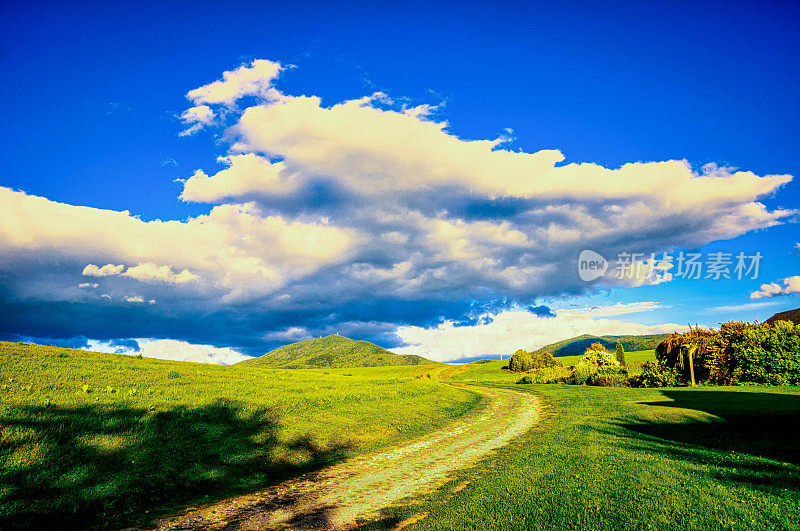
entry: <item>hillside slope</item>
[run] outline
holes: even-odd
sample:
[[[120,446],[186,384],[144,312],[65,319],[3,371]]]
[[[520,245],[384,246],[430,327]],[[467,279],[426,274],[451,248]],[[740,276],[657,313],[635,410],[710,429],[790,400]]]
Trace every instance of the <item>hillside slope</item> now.
[[[618,341],[623,344],[623,348],[627,351],[633,351],[652,350],[669,334],[604,336],[596,336],[588,334],[584,334],[570,339],[564,340],[547,345],[534,352],[548,351],[556,357],[563,356],[569,356],[583,354],[587,347],[596,342],[603,343],[609,350],[614,350]]]
[[[278,348],[262,356],[240,362],[236,365],[294,368],[332,368],[394,366],[431,364],[436,362],[414,355],[398,355],[369,342],[353,340],[339,335],[332,335],[321,338],[305,340]]]
[[[800,308],[795,309],[777,313],[764,322],[768,324],[773,324],[778,321],[783,320],[790,321],[796,324],[800,324]]]

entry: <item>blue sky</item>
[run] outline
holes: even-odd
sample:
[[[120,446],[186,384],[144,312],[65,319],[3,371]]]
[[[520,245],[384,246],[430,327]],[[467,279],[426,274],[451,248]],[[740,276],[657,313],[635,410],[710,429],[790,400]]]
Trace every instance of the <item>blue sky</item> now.
[[[772,175],[800,175],[798,100],[800,10],[794,3],[685,3],[629,5],[496,3],[432,6],[424,4],[241,3],[234,7],[184,3],[76,4],[5,4],[0,19],[0,111],[3,117],[1,187],[49,201],[29,204],[18,195],[7,195],[16,207],[1,210],[0,331],[6,337],[81,345],[169,339],[256,354],[288,341],[335,331],[442,358],[485,353],[503,331],[519,346],[532,346],[582,325],[603,316],[590,310],[619,305],[611,322],[586,331],[618,330],[627,322],[638,326],[762,319],[798,305],[790,279],[800,273],[796,216],[800,185],[742,181],[740,195],[696,187],[688,180],[680,197],[694,196],[692,208],[646,198],[670,196],[679,173],[656,178],[633,195],[614,189],[660,176],[661,166],[642,167],[634,178],[609,174],[605,183],[581,186],[582,174],[559,196],[526,182],[563,177],[507,172],[461,141],[506,139],[490,150],[528,153],[557,149],[565,157],[554,168],[587,161],[614,171],[626,164],[684,160],[698,176],[706,163],[751,173],[759,179]],[[555,222],[561,235],[574,231],[608,259],[621,250],[763,253],[757,280],[675,280],[643,286],[601,281],[589,285],[574,281],[578,247],[553,236],[528,248],[507,238],[516,231],[530,238]],[[140,221],[199,219],[217,207],[214,222],[264,245],[236,248],[263,266],[262,285],[240,271],[254,263],[204,255],[187,244],[186,257],[166,244],[145,250],[138,238],[200,238],[210,250],[214,236],[152,231],[120,219],[119,234],[101,245],[98,231],[115,226],[100,214],[95,227],[65,231],[57,203],[128,213]],[[205,103],[186,94],[258,59],[284,66],[269,87],[296,104],[280,132],[260,129],[276,122],[274,97],[251,91],[232,103],[212,102],[215,122],[188,136],[182,112]],[[291,193],[255,187],[197,200],[181,200],[185,182],[199,169],[224,186],[219,158],[237,154],[285,164],[301,177]],[[328,163],[318,142],[332,106],[374,94],[362,130],[334,136],[336,163]],[[402,135],[418,126],[440,122],[465,151],[444,171],[433,154],[423,160]],[[415,175],[414,186],[374,185],[377,169],[396,163]],[[654,209],[626,231],[604,208],[632,208],[640,202]],[[598,227],[610,223],[605,240],[557,208],[597,215]],[[397,154],[382,144],[362,149],[371,119]],[[82,274],[86,265],[124,265],[123,272],[99,277]],[[248,127],[235,127],[247,109],[268,105],[272,114],[252,112]],[[558,323],[524,309],[543,305],[553,309]],[[69,208],[62,214],[83,227],[93,223]],[[744,206],[762,202],[768,214],[748,215]],[[320,98],[314,109],[299,106],[301,94]],[[25,233],[26,213],[46,220]],[[506,327],[484,328],[505,311]],[[457,161],[474,153],[481,160],[461,168]],[[415,117],[403,112],[421,105],[433,107]],[[383,120],[388,112],[406,117],[409,123]],[[447,257],[437,255],[434,240],[449,248]],[[434,328],[443,323],[462,324],[453,332]],[[233,210],[248,202],[256,205],[246,215]],[[233,145],[247,136],[249,151]],[[436,189],[427,182],[447,173]],[[386,174],[389,184],[405,172]],[[761,297],[751,295],[774,283]]]

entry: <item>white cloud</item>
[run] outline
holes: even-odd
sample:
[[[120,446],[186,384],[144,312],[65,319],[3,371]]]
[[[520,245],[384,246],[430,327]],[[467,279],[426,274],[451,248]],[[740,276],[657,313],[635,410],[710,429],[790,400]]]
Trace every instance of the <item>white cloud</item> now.
[[[193,134],[207,126],[213,125],[215,121],[215,114],[209,106],[205,105],[199,105],[185,110],[180,116],[181,121],[189,127],[179,133],[179,136],[187,136]]]
[[[128,268],[123,275],[140,281],[151,282],[153,281],[176,284],[181,284],[198,280],[200,277],[185,268],[178,273],[173,272],[172,267],[165,265],[159,266],[151,262],[146,263],[142,263],[136,266]]]
[[[747,311],[757,310],[768,307],[784,304],[783,301],[765,301],[763,302],[746,303],[734,305],[726,305],[716,306],[708,309],[703,313],[729,313]]]
[[[506,310],[494,316],[490,323],[467,326],[456,326],[451,322],[446,322],[434,328],[407,326],[398,328],[396,334],[407,346],[391,349],[398,354],[415,354],[439,361],[448,361],[468,357],[499,354],[510,354],[520,348],[532,350],[557,341],[585,334],[604,335],[645,334],[668,333],[685,330],[686,326],[670,323],[658,325],[645,325],[607,318],[618,315],[646,311],[660,306],[654,303],[631,303],[603,307],[558,311],[556,317],[540,317],[521,309]]]
[[[139,296],[127,296],[126,295],[125,300],[130,303],[143,303],[144,301],[143,297]]]
[[[93,264],[87,264],[82,272],[82,275],[100,277],[118,275],[123,271],[124,265],[107,264],[101,267],[99,267]]]
[[[253,154],[243,154],[218,158],[219,162],[226,164],[227,168],[216,173],[213,177],[207,175],[201,170],[197,170],[184,184],[183,190],[180,196],[182,200],[194,202],[213,203],[229,197],[241,197],[252,193],[265,194],[286,194],[298,190],[298,184],[290,173],[286,171],[284,163],[278,162],[274,163]]]
[[[782,287],[779,283],[772,283],[762,284],[759,290],[755,291],[750,294],[750,298],[753,299],[766,298],[778,295],[787,295],[789,294],[800,293],[800,276],[792,276],[782,279],[783,285]]]
[[[200,344],[194,344],[179,340],[139,338],[133,341],[138,345],[138,349],[128,346],[121,346],[115,342],[98,340],[88,340],[87,350],[98,352],[114,353],[130,355],[136,355],[140,354],[144,357],[168,360],[216,364],[231,364],[251,358],[231,348],[223,348]]]
[[[348,189],[364,194],[427,190],[454,185],[490,198],[511,197],[563,200],[594,201],[600,199],[637,200],[674,211],[686,211],[693,206],[713,202],[726,204],[748,202],[788,182],[792,177],[785,175],[756,176],[752,173],[707,164],[700,173],[694,172],[686,161],[673,160],[661,162],[629,163],[618,169],[609,169],[593,163],[555,165],[564,162],[564,155],[558,150],[544,150],[533,153],[497,149],[506,137],[490,140],[462,140],[446,130],[447,124],[428,121],[424,117],[373,107],[371,98],[361,98],[323,108],[319,97],[282,95],[271,102],[247,108],[233,131],[240,136],[233,148],[239,152],[262,153],[283,158],[289,167],[301,174],[327,176]]]
[[[81,283],[77,286],[80,288],[96,288],[100,285],[96,283]]]
[[[264,215],[255,204],[229,204],[217,206],[208,214],[182,221],[142,221],[128,213],[62,204],[0,187],[0,252],[44,253],[52,260],[91,260],[104,257],[120,261],[139,264],[130,276],[142,280],[149,276],[155,279],[166,270],[157,264],[172,264],[167,268],[181,273],[161,275],[176,284],[197,277],[205,279],[207,286],[224,290],[229,300],[269,293],[294,280],[300,279],[326,266],[348,261],[360,237],[357,232],[332,226],[321,221],[313,222],[292,221],[280,216]],[[109,263],[101,267],[89,263],[83,270],[83,275],[111,277],[121,275],[125,266]]]
[[[170,360],[217,364],[232,364],[250,358],[233,349],[216,347],[208,345],[192,344],[184,341],[164,339],[157,340],[139,339],[139,352],[145,357]]]
[[[97,301],[95,292],[75,290],[79,267],[88,276],[105,276],[101,309],[111,318],[116,307],[129,314],[131,292],[148,303],[143,335],[162,337],[164,331],[196,322],[192,337],[204,334],[202,341],[277,341],[269,334],[292,330],[287,339],[347,322],[350,330],[390,331],[398,323],[424,324],[438,317],[455,319],[469,301],[479,305],[503,299],[519,301],[581,293],[590,287],[577,277],[576,258],[587,247],[610,257],[622,251],[646,253],[696,247],[781,223],[795,211],[769,210],[759,201],[792,179],[787,175],[758,175],[712,164],[698,170],[681,160],[634,162],[614,169],[591,163],[565,164],[560,150],[511,150],[511,130],[478,141],[460,138],[447,123],[434,121],[432,105],[409,106],[380,92],[328,106],[319,97],[281,94],[273,84],[284,68],[277,62],[256,60],[186,94],[191,104],[181,116],[187,135],[204,127],[232,125],[219,136],[229,150],[219,161],[225,167],[198,169],[184,182],[181,200],[210,204],[206,214],[181,219],[144,221],[132,213],[69,205],[0,187],[0,270],[14,281],[5,286],[10,301]],[[201,324],[209,315],[217,319],[219,330]],[[421,309],[417,316],[398,310],[407,304]],[[579,319],[567,311],[556,319]],[[653,283],[637,276],[633,285]]]
[[[256,59],[248,66],[242,66],[232,71],[225,71],[222,79],[189,91],[186,97],[197,105],[206,104],[220,104],[228,106],[233,106],[237,100],[245,96],[257,96],[263,98],[268,98],[273,94],[272,85],[273,80],[279,75],[283,68],[279,63],[261,59]]]

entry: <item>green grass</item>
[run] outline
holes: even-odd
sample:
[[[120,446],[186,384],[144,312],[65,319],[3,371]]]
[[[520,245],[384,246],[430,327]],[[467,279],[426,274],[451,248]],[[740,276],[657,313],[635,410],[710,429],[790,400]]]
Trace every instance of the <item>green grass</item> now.
[[[508,382],[517,376],[501,373],[498,364],[470,365],[452,375],[458,381],[515,387],[539,395],[547,407],[541,425],[471,470],[463,473],[438,492],[385,511],[384,520],[365,526],[367,530],[385,527],[415,514],[430,513],[426,518],[405,529],[609,529],[800,529],[800,436],[796,435],[800,417],[800,387],[716,387],[653,389],[607,388],[560,385],[515,385]],[[466,488],[454,492],[467,481]]]
[[[267,366],[289,368],[334,368],[421,365],[436,363],[419,356],[413,355],[398,355],[369,342],[353,340],[339,335],[330,335],[325,337],[300,341],[274,350],[260,357],[240,362],[239,365],[248,366]]]
[[[650,361],[655,361],[655,349],[645,350],[625,352],[625,358],[628,369],[632,372],[638,372],[643,362]],[[561,361],[564,366],[568,367],[575,364],[580,359],[582,355],[576,355],[572,356],[562,356],[555,359]]]
[[[0,528],[50,528],[57,522],[60,529],[121,527],[145,523],[155,516],[191,505],[261,488],[291,476],[434,429],[475,406],[479,400],[475,394],[436,382],[435,375],[441,366],[293,370],[196,364],[0,342]]]

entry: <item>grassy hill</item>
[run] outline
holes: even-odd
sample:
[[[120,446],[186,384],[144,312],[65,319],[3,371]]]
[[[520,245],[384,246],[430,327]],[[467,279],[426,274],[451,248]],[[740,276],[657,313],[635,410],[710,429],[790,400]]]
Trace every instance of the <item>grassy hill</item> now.
[[[278,348],[262,356],[240,362],[236,365],[293,368],[333,368],[395,366],[432,364],[436,362],[414,355],[398,355],[369,342],[353,340],[339,335],[331,335],[321,338],[305,340]]]
[[[768,324],[773,324],[778,321],[783,320],[790,321],[796,324],[800,324],[800,308],[795,309],[777,313],[765,321]]]
[[[638,351],[653,350],[668,334],[641,335],[599,336],[586,334],[569,339],[564,340],[547,345],[534,352],[548,351],[556,357],[581,355],[592,343],[599,342],[604,344],[608,349],[613,351],[616,347],[617,342],[622,343],[623,348],[627,351]]]
[[[445,366],[410,366],[292,371],[283,369],[212,365],[145,358],[25,344],[0,342],[0,529],[102,529],[146,526],[151,518],[186,507],[264,488],[292,476],[435,429],[474,407],[481,398],[465,390],[439,383],[435,377]]]

